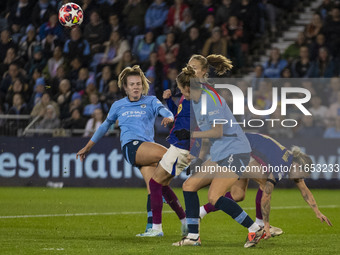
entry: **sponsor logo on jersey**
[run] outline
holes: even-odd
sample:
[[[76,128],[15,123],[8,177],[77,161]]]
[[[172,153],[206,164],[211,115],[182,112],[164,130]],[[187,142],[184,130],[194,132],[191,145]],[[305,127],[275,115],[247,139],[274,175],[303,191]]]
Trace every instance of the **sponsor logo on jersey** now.
[[[123,113],[122,112],[122,116],[127,117],[131,117],[135,116],[136,117],[140,117],[142,115],[146,114],[146,111],[127,111]]]
[[[219,114],[219,109],[216,110],[208,112],[209,117],[210,116],[214,115]]]

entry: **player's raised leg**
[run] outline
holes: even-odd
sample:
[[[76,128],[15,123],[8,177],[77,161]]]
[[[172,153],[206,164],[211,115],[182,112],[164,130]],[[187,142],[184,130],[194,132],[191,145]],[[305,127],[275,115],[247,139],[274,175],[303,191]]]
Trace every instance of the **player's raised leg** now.
[[[256,205],[256,222],[259,226],[264,227],[264,223],[261,208],[261,201],[263,193],[264,185],[264,184],[266,180],[264,179],[255,179],[256,182],[260,185],[257,192],[255,201]],[[270,226],[270,233],[272,237],[279,236],[282,234],[283,234],[283,230],[280,228],[274,226]]]
[[[136,152],[135,159],[137,165],[141,165],[140,170],[142,174],[147,187],[148,192],[147,203],[147,223],[146,227],[145,232],[147,232],[147,230],[152,228],[152,212],[151,207],[150,190],[149,183],[159,161],[166,152],[167,150],[165,147],[159,144],[148,142],[143,142],[139,147]]]
[[[235,202],[239,202],[244,200],[249,180],[247,179],[240,179],[232,186],[230,191],[225,194],[225,197],[235,201]],[[211,203],[208,203],[200,207],[200,217],[201,219],[206,215],[211,212],[213,212],[217,211],[217,208],[212,205]]]
[[[248,234],[247,241],[244,247],[247,248],[255,246],[264,235],[264,230],[250,218],[246,212],[234,201],[230,199],[223,196],[225,193],[225,187],[231,186],[237,181],[238,177],[236,174],[232,173],[234,175],[236,175],[235,178],[215,178],[212,182],[210,187],[208,196],[209,202],[215,206],[218,209],[223,211],[229,215],[236,221],[241,225],[247,228],[249,233]]]
[[[182,224],[181,230],[183,235],[186,230],[186,216],[184,211],[176,195],[173,191],[168,185],[174,176],[178,175],[183,169],[188,164],[182,160],[184,160],[189,152],[185,150],[182,150],[171,145],[170,147],[160,162],[154,174],[149,183],[150,191],[151,207],[152,211],[153,219],[152,229],[148,232],[137,235],[141,237],[148,237],[163,236],[162,223],[162,212],[163,204],[162,195],[171,208],[175,211]]]

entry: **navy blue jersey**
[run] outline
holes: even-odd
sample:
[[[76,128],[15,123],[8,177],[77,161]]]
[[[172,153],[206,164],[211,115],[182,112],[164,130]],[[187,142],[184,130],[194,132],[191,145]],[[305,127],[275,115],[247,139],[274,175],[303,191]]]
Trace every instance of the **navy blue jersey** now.
[[[293,157],[287,148],[272,138],[268,136],[260,134],[254,133],[246,133],[246,136],[248,139],[252,150],[251,155],[255,160],[263,166],[269,167],[276,167],[272,172],[276,180],[277,181],[281,180],[287,173],[288,175],[287,169],[291,169],[290,168],[292,164]],[[270,168],[267,169],[270,171]]]
[[[174,121],[174,125],[170,131],[170,135],[168,136],[167,141],[171,144],[177,147],[182,149],[189,150],[190,148],[190,140],[181,140],[183,141],[178,140],[178,139],[174,133],[174,131],[182,129],[185,129],[190,130],[190,101],[186,100],[183,95],[179,102],[178,108],[177,106],[171,98],[170,98],[166,100],[168,107],[175,117]]]

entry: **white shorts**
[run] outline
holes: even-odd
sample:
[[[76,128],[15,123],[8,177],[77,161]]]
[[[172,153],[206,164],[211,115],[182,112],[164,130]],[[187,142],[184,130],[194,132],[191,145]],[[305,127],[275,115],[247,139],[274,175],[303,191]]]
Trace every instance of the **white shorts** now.
[[[174,176],[176,176],[180,174],[189,164],[187,157],[189,155],[189,151],[187,150],[178,148],[172,145],[170,145],[170,147],[167,151],[163,156],[160,162],[159,162],[162,167],[169,173]]]

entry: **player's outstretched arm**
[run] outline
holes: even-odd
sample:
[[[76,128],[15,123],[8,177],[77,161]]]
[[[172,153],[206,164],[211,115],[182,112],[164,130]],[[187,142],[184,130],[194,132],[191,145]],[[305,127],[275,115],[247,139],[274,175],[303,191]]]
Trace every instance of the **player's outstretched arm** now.
[[[94,145],[101,137],[105,135],[109,128],[112,124],[112,122],[107,119],[106,119],[96,131],[92,137],[86,145],[86,146],[79,151],[76,156],[76,159],[78,159],[78,156],[81,161],[82,161],[85,159],[86,155],[91,149]]]
[[[271,205],[270,207],[271,198],[271,195],[274,188],[274,183],[276,182],[272,179],[274,178],[268,178],[268,179],[265,185],[264,190],[261,201],[261,208],[264,224],[266,235],[265,239],[267,239],[271,237],[270,230],[270,226],[269,219]]]
[[[161,123],[162,126],[166,126],[174,121],[174,114],[173,116],[172,112],[165,108],[159,100],[155,98],[156,99],[152,101],[152,104],[156,112],[163,117],[163,119]]]
[[[164,118],[163,119],[161,123],[161,125],[165,127],[174,121],[174,120],[175,119],[166,117]]]
[[[173,101],[171,97],[172,95],[171,91],[172,90],[168,89],[163,92],[163,99],[166,100],[167,105],[170,110],[173,114],[174,115],[176,115],[178,108],[174,101]]]
[[[199,153],[199,158],[204,159],[209,152],[210,150],[210,143],[209,139],[205,138],[203,140],[202,138],[201,145],[201,149]]]
[[[320,211],[315,200],[313,195],[309,189],[306,185],[303,179],[296,179],[294,180],[296,184],[296,185],[300,191],[302,196],[304,199],[313,210],[315,213],[317,218],[320,219],[321,222],[325,222],[330,226],[332,226],[332,224],[328,218],[320,212]]]
[[[76,159],[78,159],[78,156],[80,160],[83,161],[88,153],[94,145],[95,144],[92,140],[88,140],[90,141],[86,144],[85,148],[84,146],[81,150],[79,150],[76,156]]]
[[[193,131],[192,134],[192,138],[219,138],[223,136],[223,125],[221,124],[216,124],[215,126],[208,130],[204,131]]]

